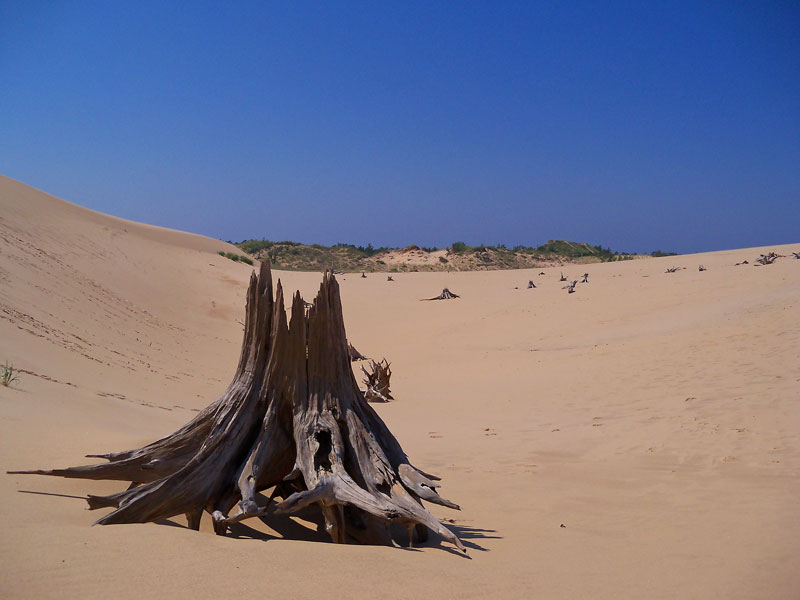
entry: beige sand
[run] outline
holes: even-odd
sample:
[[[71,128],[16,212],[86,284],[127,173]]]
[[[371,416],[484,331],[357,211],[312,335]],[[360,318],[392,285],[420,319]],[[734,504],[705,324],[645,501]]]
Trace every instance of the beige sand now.
[[[767,267],[733,266],[765,248],[567,268],[570,276],[590,272],[590,283],[569,296],[558,281],[558,270],[396,274],[392,284],[382,274],[340,276],[349,337],[363,353],[392,360],[395,403],[376,407],[416,464],[444,477],[443,494],[464,506],[460,513],[433,506],[435,515],[451,519],[471,552],[468,560],[437,541],[420,550],[334,545],[302,523],[286,520],[271,528],[257,520],[238,530],[238,539],[215,537],[205,519],[200,533],[185,529],[182,516],[164,524],[89,527],[99,513],[84,511],[81,495],[121,490],[121,483],[5,475],[4,470],[81,465],[84,453],[136,448],[180,426],[225,389],[238,357],[245,283],[252,269],[215,255],[228,244],[194,235],[128,222],[80,208],[6,178],[0,178],[0,356],[26,371],[12,388],[0,388],[0,598],[298,597],[371,597],[706,598],[791,598],[800,591],[800,262],[788,256]],[[313,295],[321,275],[279,272],[286,288]],[[463,297],[454,301],[420,302],[446,286]],[[800,247],[769,247],[785,255]],[[688,269],[665,275],[672,264]],[[531,278],[539,289],[524,289]]]

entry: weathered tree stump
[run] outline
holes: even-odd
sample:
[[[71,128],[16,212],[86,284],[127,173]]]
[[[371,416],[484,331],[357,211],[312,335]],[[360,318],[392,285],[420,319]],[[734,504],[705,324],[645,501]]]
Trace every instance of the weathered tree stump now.
[[[800,261],[800,252],[792,252],[793,255],[795,259],[799,259]]]
[[[584,273],[583,277],[582,275],[581,283],[588,283],[588,279],[589,275],[588,273]]]
[[[576,286],[578,282],[577,280],[574,280],[571,282],[566,286],[562,287],[562,289],[567,289],[570,294],[575,292],[575,286]]]
[[[561,272],[560,279],[559,281],[564,282],[562,281],[567,281],[567,277],[565,276],[564,276],[563,272]]]
[[[230,523],[266,514],[268,507],[256,504],[256,493],[273,487],[272,498],[281,497],[274,512],[291,513],[309,506],[319,507],[333,541],[343,543],[349,538],[366,543],[393,544],[389,524],[399,523],[422,534],[429,528],[465,552],[462,541],[421,505],[423,500],[456,509],[460,508],[437,494],[437,478],[412,466],[397,440],[361,394],[350,366],[338,284],[333,274],[326,273],[314,303],[307,311],[298,292],[294,295],[288,322],[279,280],[274,300],[269,263],[263,262],[258,275],[253,274],[248,288],[244,338],[237,371],[227,391],[177,432],[140,449],[91,456],[107,459],[107,463],[62,469],[8,472],[132,482],[127,490],[107,496],[88,496],[89,509],[115,508],[95,523],[106,524],[153,522],[185,513],[190,527],[198,530],[203,511],[212,514],[215,532],[224,535]]]
[[[527,288],[530,289],[536,288],[536,286],[532,280],[529,280]]]
[[[390,365],[385,358],[378,362],[372,360],[367,371],[362,364],[361,369],[365,376],[363,382],[366,387],[364,393],[365,399],[369,402],[388,402],[394,399],[389,388],[391,373]]]
[[[701,273],[702,272],[707,270],[705,266],[704,268],[704,265],[700,264],[698,269]]]
[[[392,276],[390,275],[388,276],[387,277],[387,281],[393,282],[394,280]]]
[[[361,277],[363,278],[367,278],[365,271],[364,273],[363,271]]]
[[[425,299],[426,300],[445,300],[450,299],[459,298],[460,296],[452,292],[448,288],[444,288],[442,292],[439,296],[434,297]]]

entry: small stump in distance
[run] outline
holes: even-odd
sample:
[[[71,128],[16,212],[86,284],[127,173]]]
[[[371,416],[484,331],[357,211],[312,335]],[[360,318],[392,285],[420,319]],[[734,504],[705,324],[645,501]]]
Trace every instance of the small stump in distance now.
[[[390,381],[391,373],[390,364],[385,358],[378,362],[371,360],[368,371],[362,364],[361,369],[365,376],[363,382],[366,387],[364,394],[365,399],[369,402],[387,402],[394,400],[390,390]]]
[[[423,299],[426,300],[446,300],[450,299],[459,298],[460,296],[452,292],[448,288],[444,288],[441,294],[438,296],[431,298]]]
[[[368,358],[359,352],[352,344],[348,342],[348,353],[351,361],[354,362],[365,360],[368,360]]]

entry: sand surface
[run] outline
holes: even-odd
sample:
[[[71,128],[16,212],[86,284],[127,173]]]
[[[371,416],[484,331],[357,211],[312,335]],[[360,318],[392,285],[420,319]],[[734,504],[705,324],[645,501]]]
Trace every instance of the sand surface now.
[[[800,244],[565,268],[570,276],[590,272],[590,282],[569,296],[558,281],[558,270],[395,274],[393,284],[382,274],[340,276],[348,337],[362,353],[392,361],[394,403],[375,407],[416,464],[443,477],[443,495],[463,505],[460,513],[434,505],[433,514],[449,520],[470,550],[467,559],[436,538],[417,550],[334,544],[304,522],[288,518],[245,522],[228,538],[213,536],[207,516],[199,533],[186,529],[183,516],[161,524],[90,527],[100,513],[83,510],[85,493],[111,493],[125,484],[5,474],[6,469],[49,468],[84,464],[84,454],[138,447],[176,429],[225,390],[238,359],[246,284],[251,268],[215,254],[232,248],[223,242],[101,215],[0,176],[0,358],[23,370],[18,382],[0,391],[0,598],[27,598],[418,597],[445,598],[797,598],[800,586],[800,264],[790,256],[764,268],[751,266],[761,251],[800,251]],[[277,273],[286,288],[311,297],[320,283],[319,273]],[[463,296],[453,301],[419,302],[446,287]],[[665,275],[672,264],[687,269]]]

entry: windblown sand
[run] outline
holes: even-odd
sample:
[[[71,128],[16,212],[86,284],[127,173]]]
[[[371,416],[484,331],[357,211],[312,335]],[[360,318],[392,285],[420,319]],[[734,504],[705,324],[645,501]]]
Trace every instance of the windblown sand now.
[[[232,247],[204,237],[130,222],[90,211],[0,177],[0,359],[22,370],[19,381],[0,391],[0,598],[173,598],[284,597],[791,598],[800,595],[800,266],[790,255],[800,244],[563,268],[572,278],[588,270],[590,279],[569,296],[558,281],[559,269],[470,273],[384,274],[339,276],[349,339],[363,354],[392,361],[394,403],[375,407],[416,465],[443,477],[443,495],[463,505],[460,512],[433,506],[470,548],[467,559],[436,538],[420,549],[335,545],[309,524],[287,517],[241,523],[232,537],[215,537],[206,516],[199,533],[186,529],[182,516],[157,524],[90,527],[100,513],[84,511],[83,495],[116,492],[126,484],[4,474],[5,470],[64,467],[90,462],[83,454],[135,448],[175,430],[225,390],[238,358],[246,283],[252,269],[215,254]],[[321,274],[277,272],[287,290],[299,289],[308,300],[315,294]],[[753,267],[754,258],[770,249],[789,256],[770,266]],[[445,287],[462,296],[453,301],[419,302]],[[664,274],[673,264],[687,269]]]

